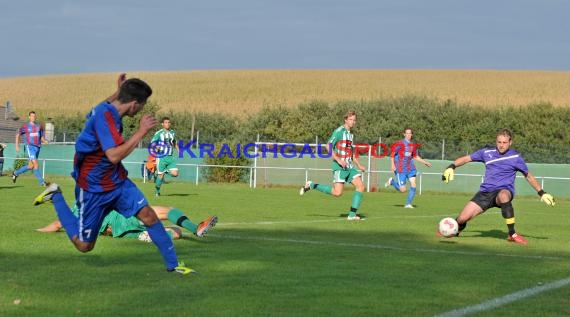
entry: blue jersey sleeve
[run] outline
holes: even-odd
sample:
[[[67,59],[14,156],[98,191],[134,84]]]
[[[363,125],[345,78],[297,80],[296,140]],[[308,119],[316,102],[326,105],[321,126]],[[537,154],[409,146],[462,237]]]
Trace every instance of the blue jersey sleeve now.
[[[124,140],[121,134],[121,123],[120,118],[115,118],[110,111],[105,111],[96,113],[96,118],[94,118],[94,127],[97,137],[102,149],[104,151],[122,144]]]

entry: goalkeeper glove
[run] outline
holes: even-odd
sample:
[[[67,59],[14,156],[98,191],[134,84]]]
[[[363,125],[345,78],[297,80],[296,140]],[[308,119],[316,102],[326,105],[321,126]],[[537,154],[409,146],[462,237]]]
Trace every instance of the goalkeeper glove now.
[[[442,182],[443,180],[446,184],[447,183],[450,181],[454,180],[454,170],[456,167],[453,163],[449,165],[443,173],[442,178]]]
[[[539,197],[540,195],[540,200],[549,206],[555,206],[555,201],[553,196],[547,193],[543,190],[541,189],[538,193]]]

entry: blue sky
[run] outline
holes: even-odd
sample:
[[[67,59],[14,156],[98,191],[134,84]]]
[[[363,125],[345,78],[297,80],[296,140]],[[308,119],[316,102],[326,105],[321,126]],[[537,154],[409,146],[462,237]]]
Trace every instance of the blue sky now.
[[[66,0],[12,0],[0,3],[0,36],[1,40],[0,77],[97,72],[226,69],[495,69],[570,70],[570,1],[556,0],[484,0],[476,1],[454,0],[401,0],[395,1],[373,0],[214,0],[202,1]]]

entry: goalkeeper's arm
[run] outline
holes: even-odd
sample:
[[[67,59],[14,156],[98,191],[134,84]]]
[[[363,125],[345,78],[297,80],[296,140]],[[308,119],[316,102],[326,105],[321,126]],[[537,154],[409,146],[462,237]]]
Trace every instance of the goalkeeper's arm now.
[[[442,179],[446,184],[450,181],[454,180],[454,169],[465,164],[472,161],[470,155],[466,155],[457,159],[447,167],[444,171],[442,175]]]
[[[528,183],[536,190],[538,195],[540,196],[540,200],[549,206],[555,206],[555,200],[553,196],[543,190],[538,182],[532,173],[528,172],[528,173],[525,177]]]

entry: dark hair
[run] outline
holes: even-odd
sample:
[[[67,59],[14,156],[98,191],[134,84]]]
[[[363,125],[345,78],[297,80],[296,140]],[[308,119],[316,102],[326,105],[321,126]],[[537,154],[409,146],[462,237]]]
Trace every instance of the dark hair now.
[[[28,115],[30,116],[32,114],[36,114],[35,111],[30,111]]]
[[[136,101],[140,104],[144,104],[147,100],[152,94],[152,90],[150,86],[145,82],[137,78],[132,78],[125,81],[120,87],[119,94],[117,98],[119,102],[123,103],[127,103],[132,101]]]
[[[164,123],[165,120],[169,120],[170,122],[170,118],[166,116],[161,119],[161,123]]]
[[[404,132],[405,134],[406,130],[411,130],[409,131],[413,133],[413,131],[411,127],[405,127],[403,132]]]

